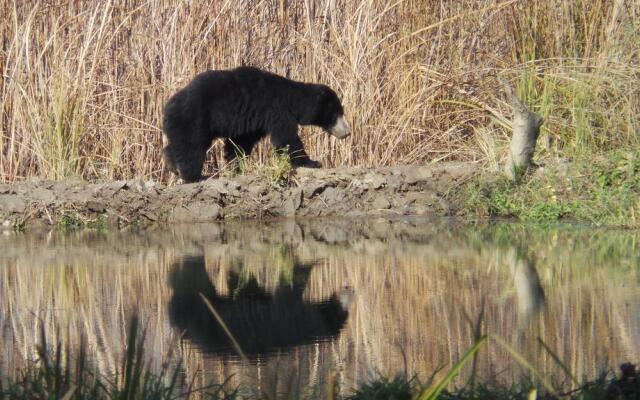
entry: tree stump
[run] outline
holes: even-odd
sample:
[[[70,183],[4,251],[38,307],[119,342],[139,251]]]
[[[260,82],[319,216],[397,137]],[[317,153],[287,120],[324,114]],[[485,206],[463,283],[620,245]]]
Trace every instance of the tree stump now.
[[[509,148],[509,152],[505,166],[505,172],[511,180],[518,180],[522,173],[526,172],[530,167],[533,154],[536,146],[536,142],[540,132],[540,128],[543,122],[543,118],[538,114],[531,111],[518,99],[509,85],[505,83],[506,91],[513,109],[513,117],[512,128],[513,132]]]

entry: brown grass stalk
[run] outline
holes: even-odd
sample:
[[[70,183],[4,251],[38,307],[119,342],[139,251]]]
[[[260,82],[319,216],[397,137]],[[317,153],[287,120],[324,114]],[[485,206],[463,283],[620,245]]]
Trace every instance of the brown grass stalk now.
[[[337,142],[313,127],[301,130],[310,154],[328,166],[353,165],[376,166],[456,159],[490,162],[503,155],[507,130],[502,122],[510,114],[495,76],[511,81],[525,100],[548,121],[542,133],[553,139],[555,151],[594,150],[636,143],[640,104],[638,50],[640,3],[623,0],[572,1],[466,0],[460,1],[414,0],[247,1],[211,0],[199,2],[152,0],[66,1],[0,0],[0,181],[11,181],[36,175],[57,180],[72,175],[88,179],[114,179],[136,177],[163,179],[161,152],[161,111],[168,97],[200,71],[250,64],[296,79],[323,82],[335,88],[342,98],[354,133],[346,142]],[[221,146],[213,146],[207,172],[219,167],[213,160],[221,160]],[[256,159],[261,162],[271,154],[266,143],[258,148]]]

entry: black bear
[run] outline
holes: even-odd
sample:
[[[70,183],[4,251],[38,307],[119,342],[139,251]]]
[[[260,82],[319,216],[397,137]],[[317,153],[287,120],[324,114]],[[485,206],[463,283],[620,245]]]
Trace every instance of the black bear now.
[[[185,87],[173,95],[165,106],[163,119],[164,143],[163,155],[169,170],[180,175],[185,182],[194,182],[200,180],[206,152],[215,138],[224,138],[224,152],[226,161],[233,161],[238,153],[250,154],[254,146],[260,139],[269,134],[275,151],[286,151],[294,167],[301,166],[319,168],[320,163],[309,158],[298,135],[298,125],[312,125],[320,127],[337,138],[343,138],[349,135],[349,129],[344,117],[343,107],[336,93],[326,85],[298,82],[252,67],[241,67],[231,70],[211,70],[199,74]]]

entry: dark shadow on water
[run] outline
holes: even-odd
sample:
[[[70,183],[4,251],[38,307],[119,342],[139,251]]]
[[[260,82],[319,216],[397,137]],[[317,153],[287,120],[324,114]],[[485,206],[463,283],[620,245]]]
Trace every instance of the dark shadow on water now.
[[[251,274],[246,276],[236,269],[229,272],[228,283],[229,295],[222,295],[218,293],[205,268],[205,256],[187,256],[172,264],[170,279],[172,294],[169,304],[169,316],[171,325],[184,333],[184,337],[205,353],[228,354],[235,353],[229,338],[203,302],[199,294],[206,296],[234,336],[244,353],[252,360],[261,355],[285,350],[293,347],[336,338],[347,319],[349,305],[353,296],[352,289],[344,289],[325,300],[317,302],[303,300],[303,293],[309,279],[311,267],[294,261],[291,280],[281,279],[273,293],[266,291]]]

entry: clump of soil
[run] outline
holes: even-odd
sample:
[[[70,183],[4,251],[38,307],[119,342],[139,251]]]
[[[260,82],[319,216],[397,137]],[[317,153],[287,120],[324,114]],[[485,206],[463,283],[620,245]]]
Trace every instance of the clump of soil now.
[[[290,216],[427,215],[439,216],[452,215],[458,208],[446,200],[443,194],[474,172],[474,163],[444,163],[433,166],[403,166],[379,168],[297,169],[283,184],[275,185],[261,175],[243,175],[206,180],[198,183],[166,186],[152,181],[136,180],[90,183],[79,181],[63,181],[57,182],[34,180],[0,185],[0,222],[6,229],[41,224],[49,225],[106,226],[143,225],[160,222],[203,222],[226,219],[245,219]]]

